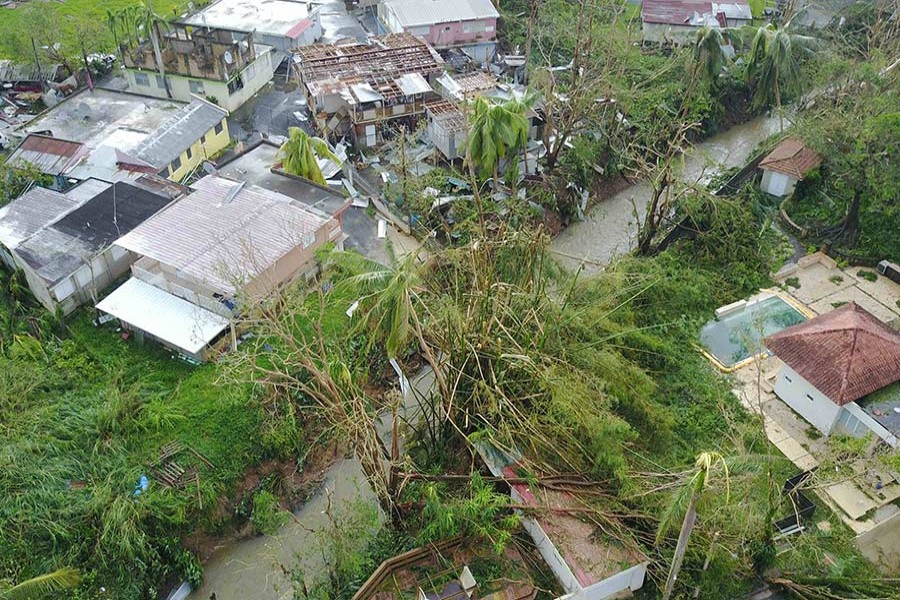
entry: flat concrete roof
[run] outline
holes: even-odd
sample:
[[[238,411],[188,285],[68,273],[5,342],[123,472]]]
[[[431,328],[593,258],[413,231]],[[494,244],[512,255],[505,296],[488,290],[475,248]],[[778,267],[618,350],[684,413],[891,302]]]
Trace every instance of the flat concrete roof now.
[[[85,90],[70,97],[27,124],[24,128],[27,133],[50,131],[53,137],[83,143],[90,147],[95,148],[113,141],[116,148],[127,153],[136,147],[165,121],[187,104],[181,102],[147,97],[99,88],[93,91]]]
[[[267,142],[263,142],[221,166],[220,175],[236,181],[241,181],[283,194],[293,199],[320,210],[330,216],[337,214],[346,206],[348,199],[340,194],[312,183],[271,170],[277,161],[278,146]]]
[[[290,33],[299,23],[310,16],[321,3],[314,0],[308,3],[282,0],[220,0],[180,21],[186,24],[196,26],[204,26],[235,31],[256,31],[262,34],[278,35],[293,37]],[[313,11],[308,10],[307,4],[314,5]]]

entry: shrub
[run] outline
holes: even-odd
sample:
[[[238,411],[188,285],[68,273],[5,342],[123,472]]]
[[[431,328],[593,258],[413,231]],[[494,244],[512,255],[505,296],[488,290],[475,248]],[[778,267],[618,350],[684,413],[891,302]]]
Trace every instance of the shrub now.
[[[860,270],[857,272],[857,276],[870,282],[875,282],[878,278],[876,273],[866,270]]]
[[[277,532],[282,526],[286,524],[289,518],[289,514],[280,509],[278,500],[270,491],[262,490],[254,494],[251,522],[256,530],[267,535],[271,535]]]

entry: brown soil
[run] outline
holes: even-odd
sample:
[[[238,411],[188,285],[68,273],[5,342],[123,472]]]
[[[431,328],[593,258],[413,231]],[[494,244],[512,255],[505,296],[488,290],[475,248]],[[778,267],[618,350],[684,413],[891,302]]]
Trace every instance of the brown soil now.
[[[619,176],[614,179],[608,180],[600,180],[594,185],[592,191],[588,204],[588,209],[595,205],[625,189],[634,184],[623,177]]]
[[[220,497],[210,518],[213,523],[228,523],[225,531],[213,532],[197,529],[183,540],[184,547],[197,555],[201,562],[205,562],[218,549],[235,541],[252,536],[255,532],[249,522],[235,523],[232,519],[236,508],[248,496],[258,489],[261,481],[274,474],[279,474],[279,481],[274,491],[280,498],[281,508],[288,511],[305,501],[315,489],[317,489],[330,465],[343,456],[339,447],[335,442],[321,446],[308,456],[305,466],[299,472],[296,460],[282,461],[272,459],[263,462],[247,471],[242,480],[238,482],[231,497]]]

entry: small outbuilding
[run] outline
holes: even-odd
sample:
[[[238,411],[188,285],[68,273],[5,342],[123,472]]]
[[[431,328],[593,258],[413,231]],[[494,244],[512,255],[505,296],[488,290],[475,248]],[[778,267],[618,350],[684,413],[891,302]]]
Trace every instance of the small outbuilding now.
[[[851,303],[765,338],[765,344],[784,364],[777,376],[774,390],[777,396],[826,436],[836,431],[858,437],[872,434],[891,446],[897,447],[900,434],[900,392],[896,395],[891,406],[884,405],[892,399],[872,396],[900,381],[900,334],[855,303]]]
[[[768,155],[761,161],[759,166],[763,173],[761,188],[764,192],[779,197],[787,196],[792,193],[798,181],[803,180],[810,172],[821,164],[822,158],[798,139],[790,138],[783,141]]]

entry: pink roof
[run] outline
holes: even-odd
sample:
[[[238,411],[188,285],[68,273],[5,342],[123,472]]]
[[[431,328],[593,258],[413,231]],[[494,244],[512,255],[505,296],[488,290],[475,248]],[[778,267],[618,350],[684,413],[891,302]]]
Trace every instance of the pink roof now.
[[[290,38],[295,38],[305,31],[312,27],[313,23],[310,19],[304,18],[286,32],[286,36]]]

